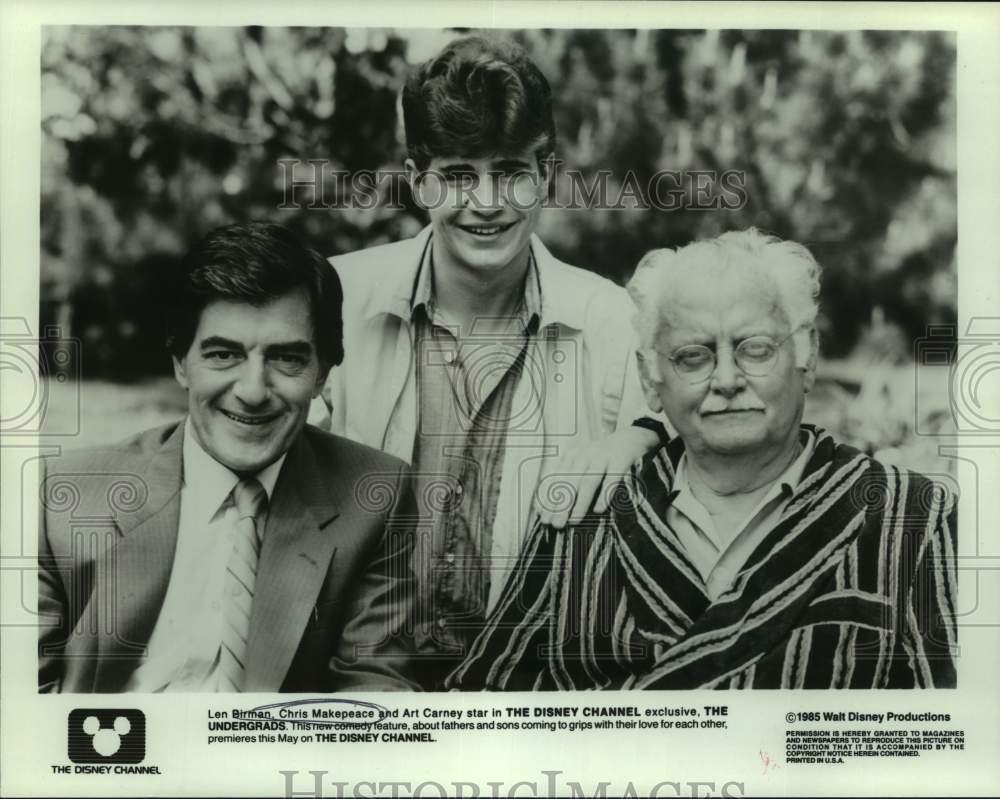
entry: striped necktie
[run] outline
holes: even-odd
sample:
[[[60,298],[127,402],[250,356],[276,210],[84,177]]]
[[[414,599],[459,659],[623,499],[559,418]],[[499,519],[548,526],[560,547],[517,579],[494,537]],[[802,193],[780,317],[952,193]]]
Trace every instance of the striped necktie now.
[[[248,633],[260,547],[259,527],[266,513],[267,495],[262,485],[254,477],[239,481],[233,490],[233,497],[239,518],[235,526],[232,551],[230,555],[224,580],[225,606],[220,654],[218,690],[231,692],[243,690]]]

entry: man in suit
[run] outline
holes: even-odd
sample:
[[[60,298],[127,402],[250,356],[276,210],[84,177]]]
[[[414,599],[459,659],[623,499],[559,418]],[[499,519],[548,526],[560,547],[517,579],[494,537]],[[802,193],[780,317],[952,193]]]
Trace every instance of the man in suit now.
[[[252,223],[218,228],[196,245],[184,260],[168,298],[168,342],[177,379],[189,394],[186,419],[106,448],[68,453],[45,463],[39,538],[39,690],[79,692],[412,690],[408,621],[412,610],[412,496],[407,465],[388,455],[305,425],[309,405],[342,357],[341,287],[326,263],[279,225]]]
[[[312,417],[335,432],[389,452],[413,465],[421,516],[429,523],[418,532],[413,566],[420,588],[418,640],[427,687],[436,688],[463,655],[500,593],[536,512],[556,527],[604,505],[610,489],[636,458],[659,444],[658,434],[631,424],[646,412],[632,354],[636,343],[628,322],[633,309],[624,288],[554,257],[535,234],[551,174],[556,138],[550,84],[524,51],[512,43],[473,36],[457,39],[412,73],[402,93],[408,156],[406,163],[415,200],[429,215],[430,225],[414,238],[331,258],[345,291],[345,363],[332,373],[323,395],[327,406]]]

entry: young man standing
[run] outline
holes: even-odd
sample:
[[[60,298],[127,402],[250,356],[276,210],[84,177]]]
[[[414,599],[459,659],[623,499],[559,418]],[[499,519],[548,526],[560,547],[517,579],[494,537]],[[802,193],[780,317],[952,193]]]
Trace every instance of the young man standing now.
[[[584,513],[595,499],[602,510],[609,490],[633,461],[660,441],[655,433],[630,425],[646,411],[633,361],[632,307],[624,288],[556,259],[534,234],[548,186],[556,138],[549,85],[538,68],[518,46],[472,36],[455,41],[415,71],[404,88],[402,103],[408,150],[406,165],[414,197],[430,216],[430,225],[412,239],[331,258],[345,288],[345,361],[332,373],[323,394],[332,430],[398,456],[413,465],[424,526],[418,530],[414,564],[421,596],[417,641],[425,655],[425,686],[435,689],[475,638],[515,562],[535,511],[557,526]]]

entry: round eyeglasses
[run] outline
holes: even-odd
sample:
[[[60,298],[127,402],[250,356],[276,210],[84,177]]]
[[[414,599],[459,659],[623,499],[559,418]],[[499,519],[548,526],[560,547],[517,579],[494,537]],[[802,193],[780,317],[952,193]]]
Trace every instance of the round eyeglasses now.
[[[793,336],[794,332],[779,340],[763,335],[749,337],[740,341],[734,349],[733,355],[736,365],[745,375],[753,377],[763,377],[769,374],[775,365],[780,347]],[[693,384],[704,382],[710,378],[715,371],[717,364],[717,354],[715,350],[705,345],[696,344],[682,346],[669,355],[664,354],[671,362],[677,375]]]

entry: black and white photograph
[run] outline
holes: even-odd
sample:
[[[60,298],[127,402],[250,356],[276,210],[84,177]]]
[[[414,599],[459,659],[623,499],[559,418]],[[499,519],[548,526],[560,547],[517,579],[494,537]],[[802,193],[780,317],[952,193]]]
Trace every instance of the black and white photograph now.
[[[18,304],[4,303],[0,336],[4,473],[4,501],[5,633],[5,740],[15,719],[35,717],[58,746],[37,742],[12,785],[31,796],[29,763],[42,764],[47,794],[84,796],[105,791],[297,796],[566,795],[750,796],[771,793],[984,793],[1000,776],[981,756],[1000,736],[997,714],[972,715],[997,697],[989,676],[1000,620],[990,479],[998,418],[996,269],[962,253],[987,254],[997,231],[970,186],[987,186],[998,156],[969,161],[967,63],[984,52],[970,11],[955,25],[886,23],[900,7],[783,21],[779,3],[750,25],[744,11],[627,3],[637,22],[610,22],[614,3],[552,3],[514,27],[491,2],[466,15],[446,4],[398,13],[277,15],[88,20],[43,14],[33,63],[37,100],[10,131],[32,131],[36,193],[5,183],[4,228],[11,229],[11,197],[35,205],[34,268],[20,270]],[[19,267],[3,255],[5,290]]]

